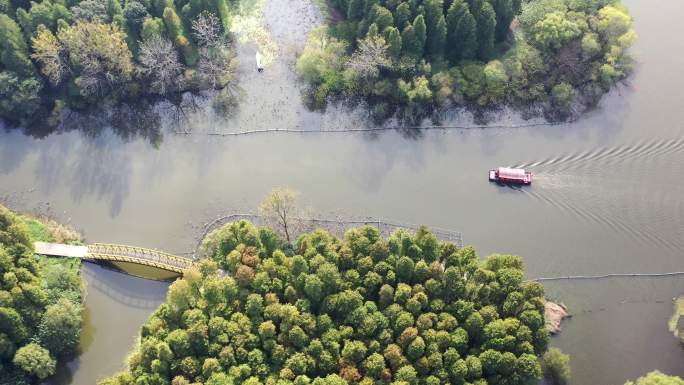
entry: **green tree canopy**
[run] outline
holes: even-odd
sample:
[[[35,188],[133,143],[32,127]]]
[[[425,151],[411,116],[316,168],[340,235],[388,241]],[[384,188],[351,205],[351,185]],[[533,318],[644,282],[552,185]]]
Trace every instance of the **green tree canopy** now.
[[[35,343],[31,343],[18,349],[12,362],[29,374],[33,375],[40,379],[44,379],[54,373],[56,365],[56,361],[51,356],[48,350]]]
[[[48,229],[38,221],[31,220],[31,229],[38,229],[29,233],[26,223],[27,219],[18,217],[0,204],[0,383],[28,384],[34,379],[43,379],[54,373],[56,365],[56,356],[74,349],[79,341],[82,320],[81,287],[80,279],[73,280],[72,274],[78,274],[79,263],[74,264],[72,270],[65,270],[66,261],[43,260],[39,262],[33,253],[33,240],[51,241]],[[59,275],[58,281],[54,278]]]
[[[203,247],[210,260],[186,272],[184,277],[171,285],[167,303],[161,305],[142,328],[140,343],[129,357],[129,370],[101,384],[133,385],[155,378],[162,383],[257,383],[334,384],[369,383],[446,384],[487,381],[492,383],[507,374],[512,385],[528,384],[541,378],[541,367],[535,355],[545,352],[547,335],[543,322],[535,322],[533,314],[542,320],[543,290],[528,290],[522,280],[522,265],[518,256],[494,255],[481,262],[471,248],[458,249],[455,245],[438,241],[425,227],[413,234],[401,230],[384,239],[376,228],[369,226],[348,230],[341,240],[322,230],[301,234],[286,253],[278,249],[268,251],[257,235],[264,231],[243,220],[225,226],[208,235]],[[239,273],[246,268],[253,272],[253,279],[240,283]],[[506,304],[506,298],[515,298],[520,306],[514,308]],[[215,294],[218,287],[230,295]]]
[[[541,106],[543,115],[550,120],[568,119],[594,106],[603,93],[630,73],[633,65],[627,50],[636,39],[630,15],[619,0],[368,0],[338,0],[331,3],[346,19],[321,30],[345,48],[335,52],[338,60],[318,61],[313,72],[310,53],[321,50],[320,36],[310,40],[300,58],[299,71],[310,85],[306,95],[314,101],[313,107],[323,107],[330,96],[363,98],[368,102],[373,119],[378,122],[393,116],[417,124],[441,107],[448,108],[457,105],[488,107],[510,104],[529,111],[525,106]],[[347,70],[340,76],[339,64],[364,55],[358,54],[368,46],[360,43],[381,36],[387,45],[387,59],[381,70],[373,76],[358,77],[358,71]],[[516,34],[511,33],[511,26],[516,26]],[[331,74],[325,77],[310,74]]]
[[[544,376],[548,378],[556,385],[564,385],[568,383],[570,379],[570,357],[557,348],[551,348],[546,352],[544,354],[542,360],[542,367]]]
[[[642,377],[640,377],[635,381],[629,381],[624,384],[626,385],[684,385],[684,381],[681,377],[667,375],[662,373],[658,371],[653,371]]]

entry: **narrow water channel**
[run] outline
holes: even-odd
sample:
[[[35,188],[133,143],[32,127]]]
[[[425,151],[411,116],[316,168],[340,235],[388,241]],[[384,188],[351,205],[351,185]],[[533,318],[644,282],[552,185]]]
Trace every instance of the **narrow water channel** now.
[[[600,108],[574,124],[513,129],[461,130],[443,132],[356,134],[352,133],[268,134],[224,138],[201,135],[173,135],[171,127],[162,126],[163,140],[155,145],[143,138],[119,135],[106,128],[63,132],[35,140],[16,131],[0,132],[0,193],[18,209],[33,209],[48,202],[59,218],[82,228],[89,242],[110,242],[157,248],[177,254],[193,250],[197,227],[220,214],[253,209],[273,186],[288,186],[300,191],[302,203],[317,214],[336,213],[354,217],[372,216],[462,231],[466,243],[474,245],[482,255],[497,252],[523,255],[529,277],[540,277],[632,272],[684,271],[684,99],[682,95],[684,59],[680,25],[684,17],[684,3],[678,0],[628,1],[640,37],[634,49],[637,65],[635,76],[605,99]],[[618,385],[654,369],[684,376],[684,352],[666,330],[672,297],[684,292],[684,278],[616,279],[547,283],[548,295],[568,304],[574,316],[553,343],[572,355],[573,384]],[[195,116],[186,128],[196,132],[231,131],[279,127],[308,129],[354,127],[364,124],[357,113],[331,107],[326,113],[310,112],[300,103],[297,80],[289,68],[301,28],[290,31],[282,27],[300,15],[316,16],[303,0],[266,1],[265,21],[282,51],[272,66],[259,76],[248,61],[255,49],[248,44],[241,46],[243,61],[241,69],[246,99],[235,117],[227,122]],[[57,383],[87,385],[119,369],[143,321],[164,298],[167,284],[136,278],[88,264],[83,269],[88,285],[88,321],[81,355]],[[502,165],[523,165],[536,173],[535,183],[527,189],[500,187],[487,181],[487,169]]]

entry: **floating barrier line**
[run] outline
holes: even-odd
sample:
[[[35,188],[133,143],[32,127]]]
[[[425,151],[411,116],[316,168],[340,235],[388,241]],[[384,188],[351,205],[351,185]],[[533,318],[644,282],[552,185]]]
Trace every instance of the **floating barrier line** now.
[[[512,129],[543,126],[552,126],[568,124],[576,121],[578,119],[573,119],[562,122],[544,122],[532,123],[483,125],[442,125],[420,126],[399,126],[377,127],[354,128],[326,130],[288,129],[282,129],[278,128],[229,132],[204,132],[182,131],[173,131],[178,135],[195,135],[218,136],[228,137],[229,136],[241,136],[253,134],[270,133],[278,132],[281,133],[297,133],[301,134],[316,133],[343,133],[366,132],[401,130],[459,130],[482,129]]]
[[[574,280],[594,280],[611,278],[630,277],[660,277],[677,276],[684,275],[684,271],[679,271],[677,272],[655,273],[615,273],[602,275],[588,276],[579,275],[575,276],[551,277],[547,277],[532,279],[531,281],[543,282],[546,281]]]

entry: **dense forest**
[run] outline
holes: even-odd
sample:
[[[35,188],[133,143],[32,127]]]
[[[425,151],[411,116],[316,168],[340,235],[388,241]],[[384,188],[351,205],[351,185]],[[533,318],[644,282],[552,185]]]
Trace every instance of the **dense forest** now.
[[[82,290],[79,270],[80,262],[76,260],[64,259],[38,258],[33,253],[33,240],[70,242],[78,239],[70,230],[53,223],[47,223],[24,217],[19,217],[0,205],[0,336],[0,385],[24,385],[35,384],[54,373],[58,360],[76,352],[79,344],[82,322]]]
[[[548,335],[543,318],[543,286],[524,280],[521,258],[508,255],[493,255],[481,260],[470,247],[458,249],[455,245],[438,241],[425,227],[412,234],[400,229],[386,239],[372,226],[348,229],[342,241],[322,229],[301,235],[291,246],[270,230],[242,221],[227,225],[209,234],[202,245],[209,258],[170,286],[167,302],[161,305],[142,328],[139,343],[129,357],[126,371],[101,381],[100,385],[277,384],[317,385],[374,384],[417,385],[459,384],[494,384],[519,385],[536,383],[542,374],[539,357],[547,348]]]
[[[178,96],[182,91],[207,89],[221,89],[231,80],[234,64],[227,40],[231,5],[228,0],[44,0],[38,2],[25,0],[0,0],[0,118],[15,124],[38,122],[56,126],[64,108],[81,109],[106,101],[134,100],[143,96]],[[234,103],[224,91],[219,102]]]
[[[440,107],[469,106],[478,108],[511,105],[530,112],[541,111],[551,120],[564,119],[596,104],[601,96],[631,71],[631,61],[627,51],[635,38],[631,18],[619,0],[333,0],[330,25],[313,32],[297,64],[298,71],[310,85],[310,103],[322,108],[330,97],[341,96],[362,99],[370,104],[373,116],[380,120],[391,116],[398,105],[404,117],[418,120]]]

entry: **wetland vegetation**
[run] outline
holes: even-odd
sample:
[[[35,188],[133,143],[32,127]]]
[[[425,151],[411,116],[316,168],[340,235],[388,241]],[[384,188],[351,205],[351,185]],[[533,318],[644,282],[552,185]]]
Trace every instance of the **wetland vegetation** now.
[[[310,85],[309,99],[312,106],[323,107],[330,97],[357,97],[368,102],[377,121],[392,116],[398,109],[400,117],[417,123],[436,109],[465,105],[478,108],[488,108],[511,105],[529,113],[541,112],[551,120],[566,119],[596,105],[603,94],[630,73],[633,64],[627,50],[636,38],[628,10],[617,0],[332,0],[333,15],[328,25],[313,32],[297,64],[298,71]]]

